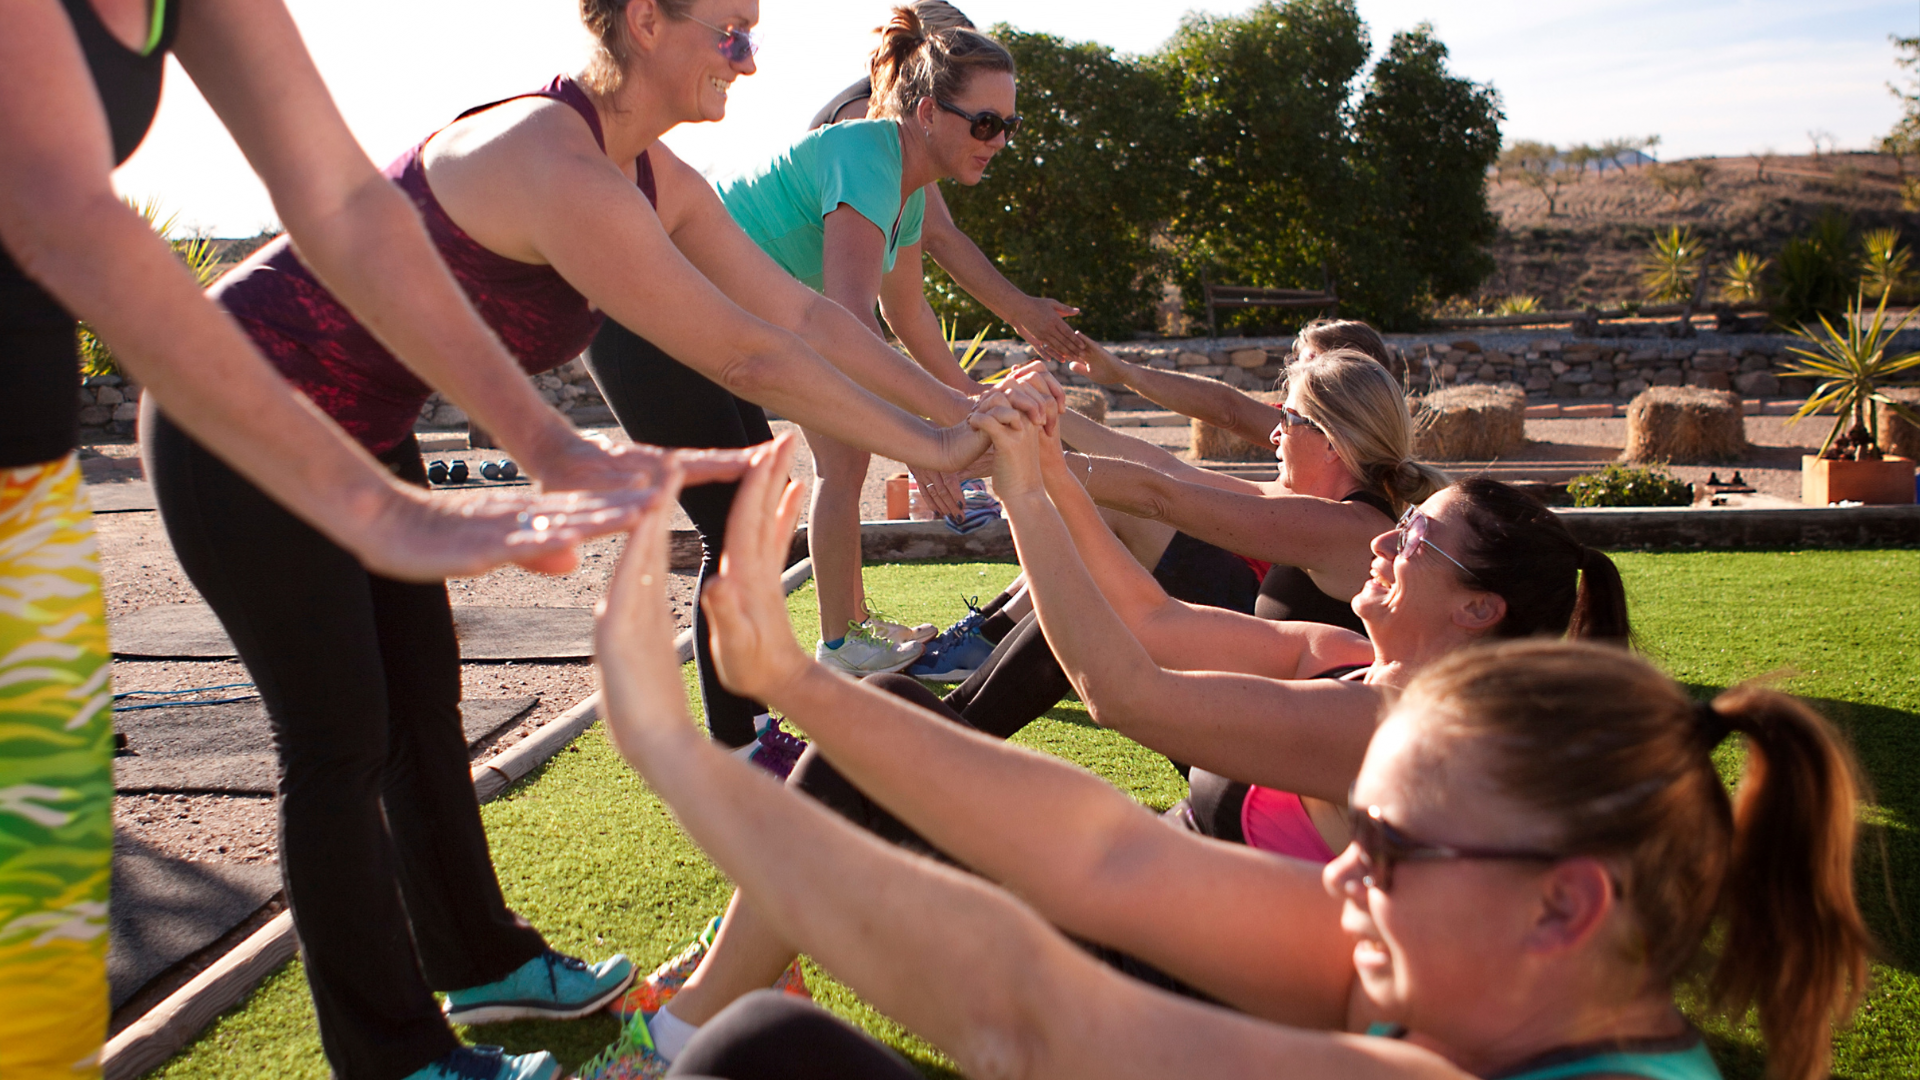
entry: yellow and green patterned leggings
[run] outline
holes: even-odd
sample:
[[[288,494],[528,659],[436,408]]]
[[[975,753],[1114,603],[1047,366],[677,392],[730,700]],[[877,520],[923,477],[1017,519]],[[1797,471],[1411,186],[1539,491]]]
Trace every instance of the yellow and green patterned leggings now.
[[[105,959],[108,941],[107,911],[112,847],[112,728],[109,652],[92,521],[74,455],[51,463],[0,470],[0,1076],[10,1080],[95,1078],[108,1015]]]

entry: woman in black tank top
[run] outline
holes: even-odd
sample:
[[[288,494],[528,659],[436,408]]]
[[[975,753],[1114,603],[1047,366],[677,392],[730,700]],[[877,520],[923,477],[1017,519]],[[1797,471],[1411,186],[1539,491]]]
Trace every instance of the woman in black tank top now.
[[[9,5],[0,41],[0,311],[0,595],[39,597],[23,611],[0,608],[0,725],[34,732],[0,750],[0,790],[34,793],[25,813],[0,811],[0,857],[56,877],[26,890],[0,880],[0,1010],[13,1037],[0,1037],[0,1076],[95,1076],[108,1018],[106,913],[112,846],[112,731],[106,630],[89,512],[78,468],[76,319],[85,318],[157,405],[306,520],[381,572],[416,579],[481,572],[510,559],[555,570],[571,566],[581,537],[629,525],[636,493],[579,502],[579,510],[616,509],[595,525],[531,534],[517,519],[541,503],[513,498],[481,510],[403,486],[289,390],[142,219],[113,193],[110,170],[133,153],[153,120],[168,52],[172,50],[255,163],[304,250],[398,336],[461,356],[483,381],[500,383],[503,414],[549,412],[454,287],[402,197],[377,174],[342,121],[281,3],[258,0],[26,0]],[[622,467],[605,486],[628,483],[634,471]]]

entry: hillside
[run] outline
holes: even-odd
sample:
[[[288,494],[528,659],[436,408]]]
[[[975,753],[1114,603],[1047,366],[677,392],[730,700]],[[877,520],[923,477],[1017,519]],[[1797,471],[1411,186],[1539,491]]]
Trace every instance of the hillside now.
[[[1483,285],[1482,300],[1522,294],[1537,296],[1550,310],[1644,298],[1636,269],[1653,234],[1674,225],[1688,225],[1709,244],[1716,266],[1742,248],[1773,259],[1784,241],[1803,230],[1830,206],[1850,215],[1856,231],[1885,226],[1900,227],[1910,245],[1920,245],[1920,215],[1901,209],[1900,175],[1893,157],[1866,153],[1838,153],[1820,155],[1712,158],[1588,174],[1560,187],[1551,217],[1543,194],[1513,179],[1489,183],[1490,203],[1502,223],[1493,251],[1500,269]],[[1660,181],[1686,178],[1697,170],[1700,186],[1670,194]]]

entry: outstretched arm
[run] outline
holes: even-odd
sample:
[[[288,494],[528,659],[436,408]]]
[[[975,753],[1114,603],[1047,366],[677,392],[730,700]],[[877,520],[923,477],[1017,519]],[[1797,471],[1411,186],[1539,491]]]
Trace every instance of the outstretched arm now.
[[[609,732],[621,751],[776,930],[881,1009],[952,1054],[967,1074],[1010,1077],[1140,1077],[1169,1075],[1202,1060],[1225,1075],[1268,1076],[1281,1065],[1304,1077],[1462,1077],[1429,1054],[1397,1042],[1290,1030],[1156,991],[1105,968],[1065,941],[1025,904],[978,879],[886,846],[715,748],[689,721],[665,612],[665,514],[659,514],[630,543],[599,620],[597,640]],[[1164,930],[1237,950],[1237,968],[1265,975],[1288,991],[1281,1009],[1303,1026],[1338,1029],[1346,1025],[1352,973],[1333,905],[1307,866],[1240,850],[1224,863],[1165,869],[1222,872],[1195,883],[1198,901],[1246,891],[1250,940],[1202,906],[1165,920]],[[732,679],[791,681],[807,663],[793,645],[777,589],[778,555],[798,508],[798,487],[781,494],[788,458],[781,447],[767,452],[743,484],[712,612]],[[893,720],[879,738],[893,744],[899,726],[966,738],[964,733],[895,699],[822,674],[841,697],[878,699]],[[1299,942],[1288,956],[1262,951],[1279,926]],[[1309,919],[1284,914],[1310,890],[1320,894]],[[1134,808],[1143,830],[1181,838]],[[1020,820],[1014,840],[1052,819]],[[1217,852],[1223,846],[1185,837],[1194,850]],[[909,774],[932,758],[893,761]],[[1085,848],[1078,830],[1062,848]],[[1113,893],[1103,901],[1118,908],[1129,898]]]
[[[1049,298],[1030,296],[1012,284],[983,252],[954,222],[937,183],[927,185],[922,240],[924,248],[960,287],[1012,327],[1023,339],[1059,361],[1079,355],[1086,340],[1061,318],[1080,314],[1078,309]]]
[[[1104,385],[1119,384],[1168,409],[1225,429],[1256,445],[1264,444],[1278,419],[1274,409],[1217,380],[1130,363],[1092,342],[1072,364],[1073,369]]]
[[[626,526],[645,492],[629,490],[610,499],[573,498],[534,504],[527,496],[460,502],[403,486],[274,372],[235,325],[202,295],[199,285],[143,220],[118,199],[111,186],[112,150],[106,119],[68,17],[53,0],[26,0],[7,7],[7,31],[0,38],[0,209],[0,241],[23,271],[101,335],[127,369],[183,428],[305,521],[385,575],[413,581],[480,572],[509,560],[552,572],[572,568],[579,539]],[[291,27],[283,8],[268,2],[229,12],[242,27]],[[547,530],[527,529],[520,514],[531,509],[546,516]],[[314,75],[307,104],[332,109]],[[289,68],[306,58],[295,36]]]

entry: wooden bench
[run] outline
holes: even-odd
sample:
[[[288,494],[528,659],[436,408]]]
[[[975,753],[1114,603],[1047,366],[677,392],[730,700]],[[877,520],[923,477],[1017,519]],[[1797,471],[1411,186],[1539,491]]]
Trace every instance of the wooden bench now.
[[[1210,338],[1218,339],[1216,311],[1221,308],[1240,309],[1248,308],[1323,309],[1326,318],[1337,318],[1339,300],[1328,267],[1322,263],[1323,284],[1322,290],[1290,289],[1224,285],[1216,285],[1211,282],[1209,271],[1203,267],[1203,284]]]

